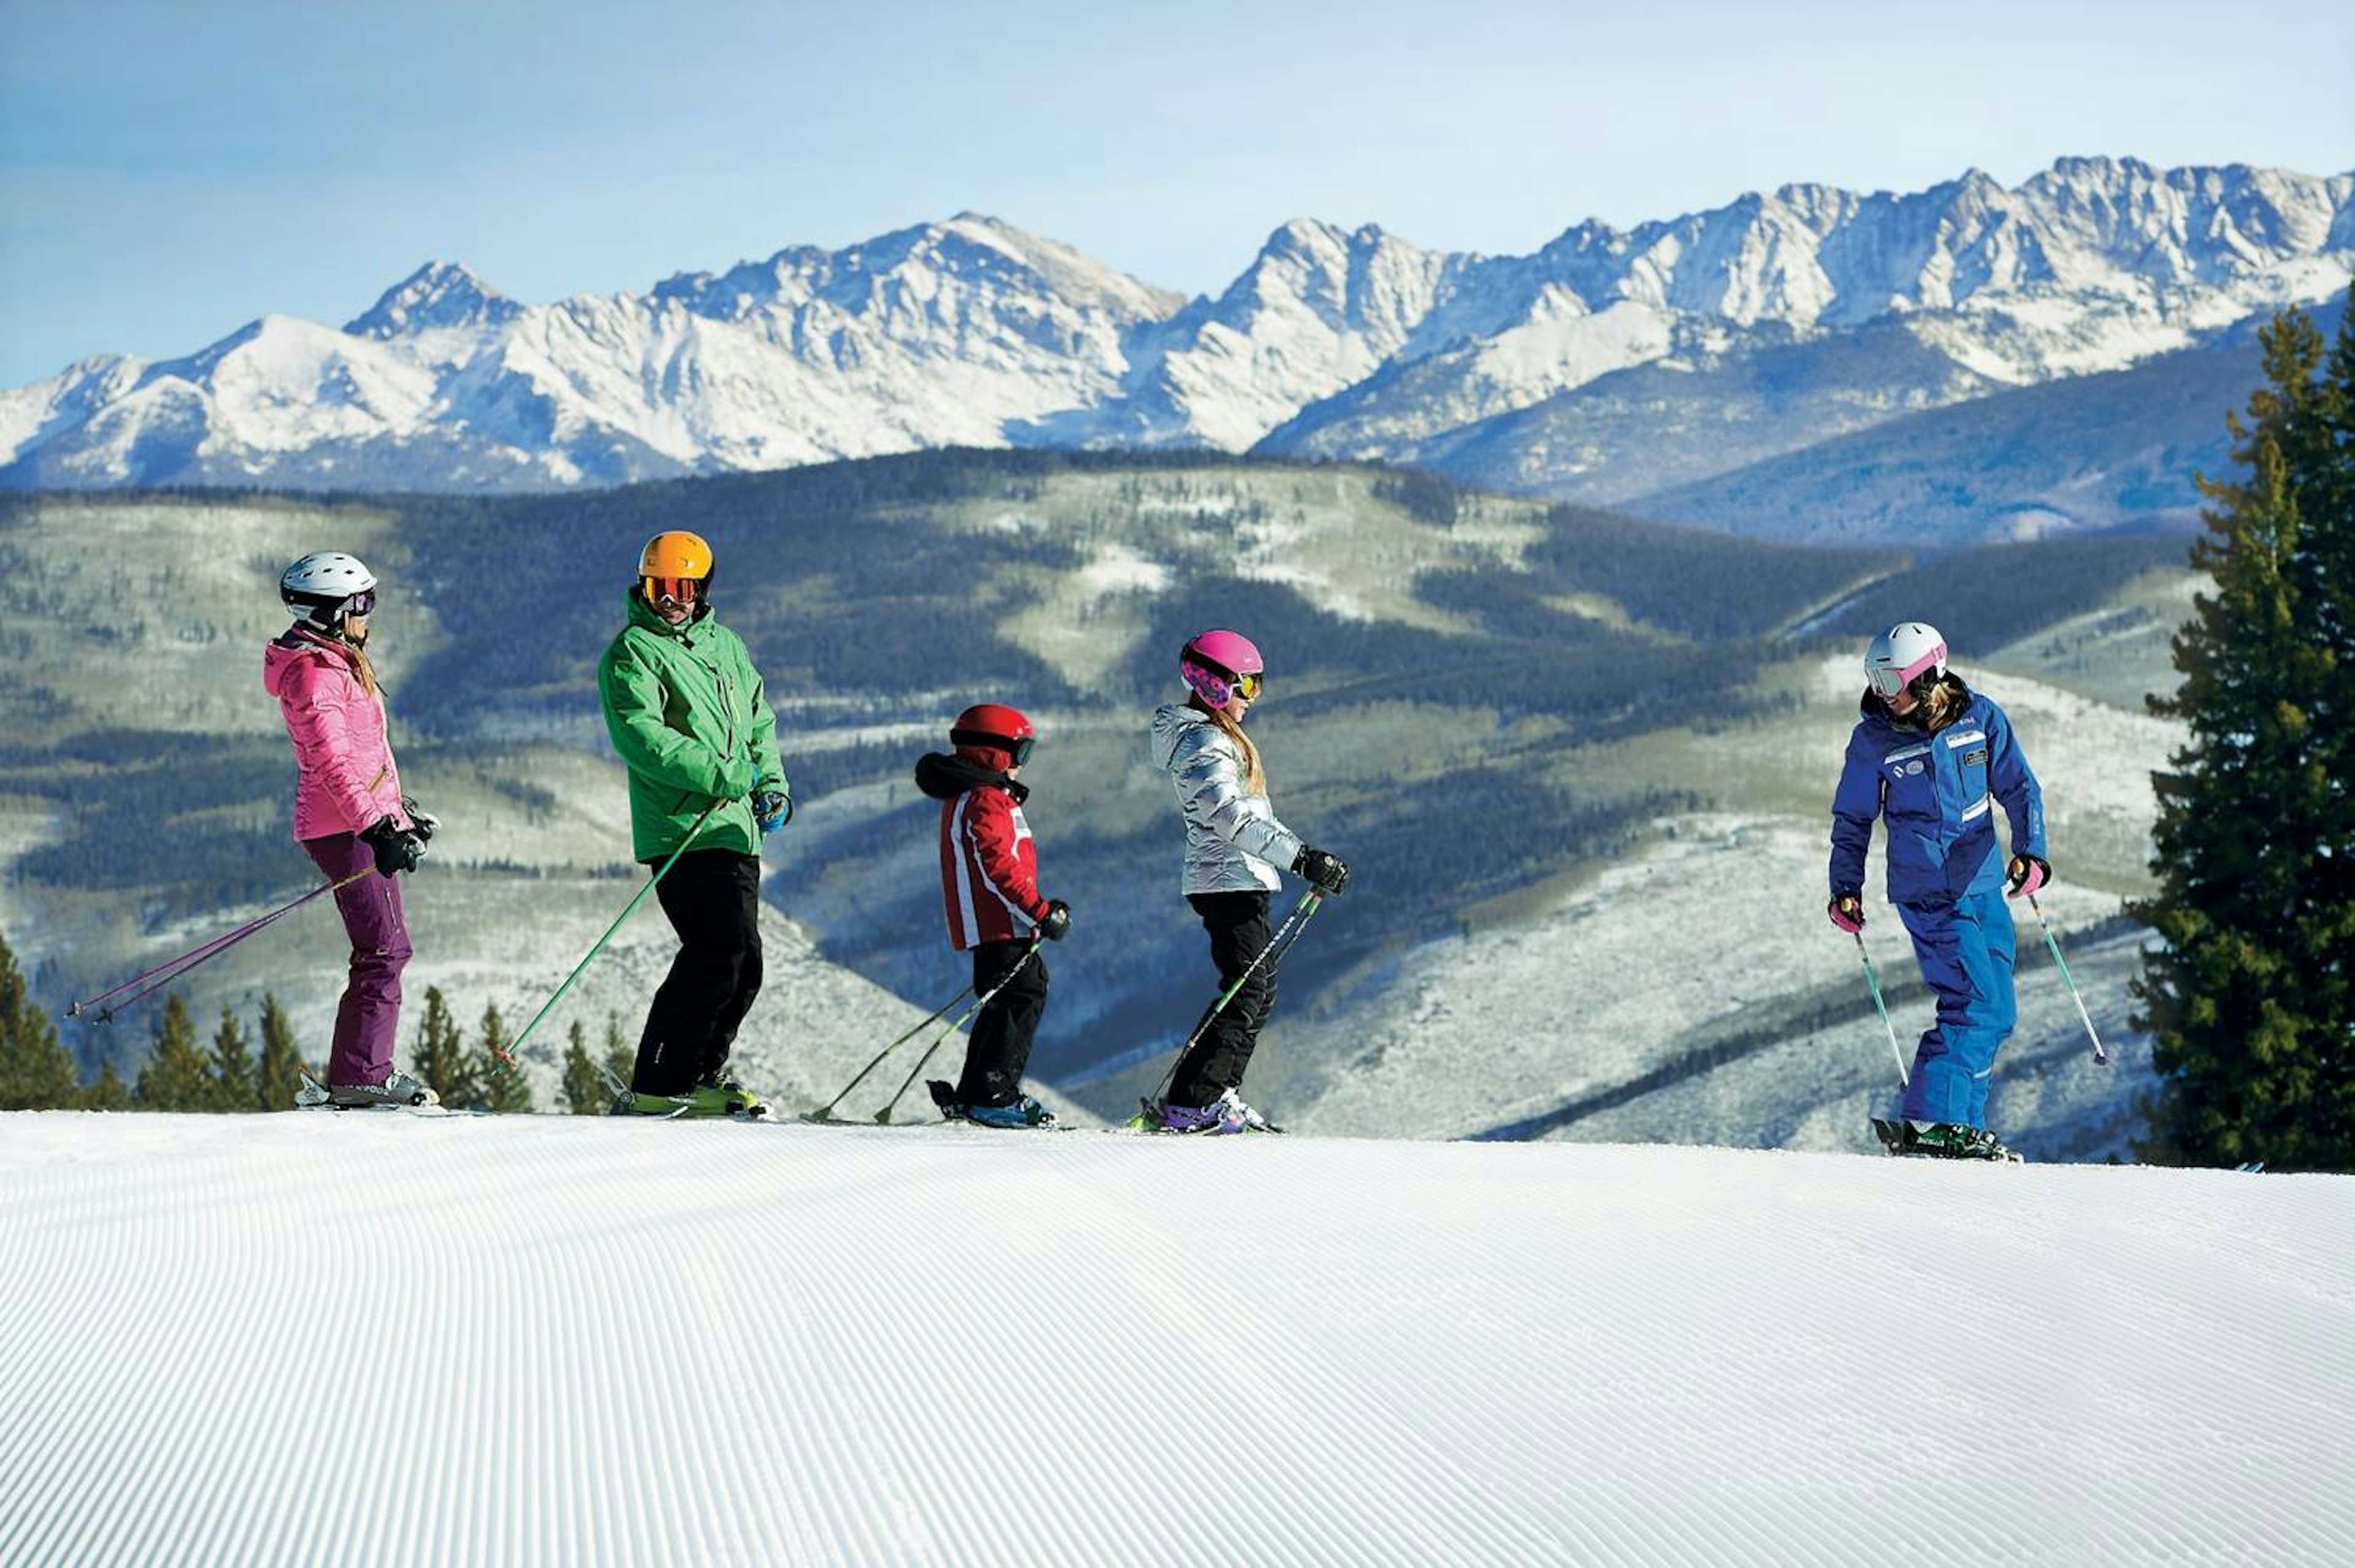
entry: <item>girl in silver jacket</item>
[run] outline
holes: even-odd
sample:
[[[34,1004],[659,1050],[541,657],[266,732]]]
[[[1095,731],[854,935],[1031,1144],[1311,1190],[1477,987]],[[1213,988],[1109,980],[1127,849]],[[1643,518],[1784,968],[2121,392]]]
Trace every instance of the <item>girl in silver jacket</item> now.
[[[1158,1107],[1159,1125],[1166,1132],[1221,1134],[1275,1129],[1241,1098],[1238,1089],[1276,991],[1275,964],[1270,956],[1269,893],[1282,886],[1278,868],[1288,868],[1327,896],[1340,892],[1349,872],[1338,856],[1308,846],[1273,812],[1261,756],[1241,724],[1263,687],[1263,663],[1256,647],[1238,632],[1216,628],[1191,638],[1181,654],[1180,671],[1192,694],[1185,703],[1160,707],[1151,726],[1154,759],[1171,775],[1188,832],[1182,890],[1209,933],[1221,995],[1232,997],[1208,1022],[1175,1067],[1168,1098]]]

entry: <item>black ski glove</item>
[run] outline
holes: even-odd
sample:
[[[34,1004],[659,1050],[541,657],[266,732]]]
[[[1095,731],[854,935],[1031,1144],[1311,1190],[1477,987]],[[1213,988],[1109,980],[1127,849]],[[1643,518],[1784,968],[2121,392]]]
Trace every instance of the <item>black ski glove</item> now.
[[[418,869],[425,851],[425,839],[418,833],[401,830],[389,814],[357,836],[374,851],[376,868],[379,874],[388,877]]]
[[[423,810],[412,795],[404,795],[400,798],[403,811],[410,819],[413,830],[422,842],[430,842],[438,831],[440,825],[439,817]]]
[[[1349,874],[1348,866],[1338,856],[1318,848],[1304,847],[1291,867],[1293,872],[1307,880],[1324,896],[1337,895],[1347,884]]]
[[[1050,900],[1045,916],[1039,923],[1039,930],[1049,940],[1059,942],[1066,937],[1071,926],[1071,915],[1069,907],[1062,900]]]

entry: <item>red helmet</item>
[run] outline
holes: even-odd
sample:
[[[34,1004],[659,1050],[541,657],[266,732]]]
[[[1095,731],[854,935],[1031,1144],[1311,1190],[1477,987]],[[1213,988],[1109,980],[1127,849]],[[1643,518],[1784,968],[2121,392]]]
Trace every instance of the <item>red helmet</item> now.
[[[1009,753],[1012,766],[1020,766],[1026,762],[1036,741],[1032,724],[1021,711],[1002,704],[982,703],[968,707],[955,720],[949,734],[952,745],[993,748]]]

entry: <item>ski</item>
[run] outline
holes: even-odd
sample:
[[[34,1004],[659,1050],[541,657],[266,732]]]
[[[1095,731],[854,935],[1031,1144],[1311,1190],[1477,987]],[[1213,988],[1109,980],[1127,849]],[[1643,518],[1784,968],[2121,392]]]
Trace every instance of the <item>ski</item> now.
[[[421,1116],[486,1115],[496,1114],[484,1107],[453,1107],[434,1102],[416,1103],[339,1104],[335,1101],[327,1088],[305,1069],[298,1072],[299,1080],[294,1108],[301,1111],[346,1113],[357,1112],[393,1112]]]
[[[1147,1136],[1194,1136],[1237,1135],[1213,1133],[1209,1128],[1188,1129],[1168,1126],[1163,1124],[1160,1105],[1150,1099],[1141,1099],[1139,1112],[1112,1130]],[[1239,1129],[1241,1135],[1284,1135],[1284,1127],[1263,1119]]]

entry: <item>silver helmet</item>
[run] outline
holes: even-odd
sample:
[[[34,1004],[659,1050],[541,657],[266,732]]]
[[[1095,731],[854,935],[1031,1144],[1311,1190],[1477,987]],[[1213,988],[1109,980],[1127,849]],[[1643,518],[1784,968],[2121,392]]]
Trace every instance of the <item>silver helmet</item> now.
[[[280,578],[281,600],[301,618],[324,630],[333,631],[347,614],[367,614],[372,608],[378,579],[358,559],[342,551],[320,551],[304,555],[287,567]]]
[[[1865,654],[1863,663],[1872,691],[1885,701],[1891,700],[1925,675],[1934,681],[1946,672],[1947,646],[1935,628],[1924,623],[1908,622],[1896,624],[1872,640]]]

